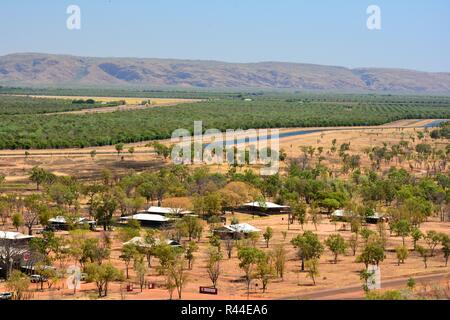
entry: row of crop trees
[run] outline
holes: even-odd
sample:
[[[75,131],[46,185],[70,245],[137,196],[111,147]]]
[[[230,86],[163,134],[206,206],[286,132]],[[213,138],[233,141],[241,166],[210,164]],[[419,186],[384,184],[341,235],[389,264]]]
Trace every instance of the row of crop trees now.
[[[92,99],[83,100],[83,99],[70,100],[66,99],[56,99],[35,97],[15,96],[2,95],[0,98],[0,113],[2,116],[7,115],[39,114],[74,111],[99,107],[117,106],[121,104],[121,101],[114,101],[103,104]]]
[[[260,99],[250,102],[232,99],[206,101],[186,105],[125,112],[79,115],[6,115],[1,118],[0,149],[58,148],[114,145],[120,143],[127,143],[170,138],[173,131],[180,128],[191,129],[195,121],[201,119],[210,128],[215,128],[224,131],[228,129],[271,128],[286,127],[307,127],[377,125],[401,119],[434,118],[450,118],[449,106],[387,106],[380,109],[376,106],[363,104],[350,107],[333,103],[305,103],[299,104],[287,102],[283,99]]]
[[[246,97],[250,97],[256,99],[285,99],[295,102],[299,101],[310,102],[371,103],[382,104],[407,105],[446,105],[450,104],[450,98],[442,96],[414,96],[396,95],[358,94],[316,93],[294,92],[252,91],[234,91],[226,92],[222,91],[218,92],[210,91],[145,89],[141,90],[133,89],[115,89],[93,88],[38,88],[12,87],[0,86],[0,94],[32,95],[55,96],[76,96],[109,97],[159,98],[213,99],[224,98],[230,98],[241,99]]]

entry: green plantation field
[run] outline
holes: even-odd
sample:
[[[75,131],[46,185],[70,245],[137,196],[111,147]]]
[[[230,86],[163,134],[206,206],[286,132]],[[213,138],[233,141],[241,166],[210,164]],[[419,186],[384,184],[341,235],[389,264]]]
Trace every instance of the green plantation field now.
[[[120,142],[126,143],[168,138],[175,129],[181,128],[192,129],[194,121],[203,121],[203,128],[234,129],[292,127],[354,126],[369,125],[379,125],[402,119],[419,119],[450,118],[450,100],[444,97],[356,96],[336,96],[333,100],[332,95],[290,96],[279,95],[270,97],[260,96],[251,101],[236,98],[214,99],[207,101],[170,107],[156,107],[151,109],[97,114],[71,114],[49,115],[28,114],[2,115],[0,119],[0,149],[53,148],[79,147],[113,145]]]
[[[34,114],[40,114],[73,111],[109,106],[114,106],[120,104],[117,102],[111,102],[106,105],[93,101],[82,101],[62,99],[55,99],[37,98],[22,96],[0,95],[0,115]]]
[[[49,96],[90,96],[113,97],[144,98],[169,98],[174,99],[178,98],[193,99],[222,98],[227,98],[240,97],[242,93],[238,92],[214,92],[207,90],[198,91],[180,90],[172,90],[144,89],[140,90],[136,89],[119,89],[97,88],[24,88],[4,87],[0,86],[0,94],[30,95]],[[264,93],[251,93],[251,95],[260,95]]]
[[[236,99],[238,100],[246,98],[257,99],[272,99],[292,101],[343,102],[347,102],[366,103],[370,102],[388,104],[421,104],[425,103],[428,105],[450,105],[450,97],[446,96],[429,96],[423,95],[413,96],[382,94],[364,94],[324,93],[300,91],[266,90],[257,91],[241,90],[231,90],[213,91],[209,89],[184,90],[180,89],[167,90],[159,89],[139,89],[85,88],[24,88],[4,87],[0,86],[0,94],[43,96],[81,96],[104,97],[155,98],[188,99]]]

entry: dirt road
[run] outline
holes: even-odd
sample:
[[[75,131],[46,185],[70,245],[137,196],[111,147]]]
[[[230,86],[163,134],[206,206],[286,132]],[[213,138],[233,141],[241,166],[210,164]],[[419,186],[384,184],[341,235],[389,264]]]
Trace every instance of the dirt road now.
[[[280,300],[316,300],[359,299],[363,298],[363,294],[362,285],[360,284],[358,285],[335,289],[323,290],[312,292],[307,294],[301,293],[303,294],[292,295],[280,298]],[[419,284],[423,282],[439,282],[445,280],[450,279],[450,273],[440,273],[438,274],[433,274],[415,277],[413,277],[416,281]],[[403,277],[401,278],[393,279],[382,281],[382,289],[392,289],[405,288],[408,277]]]
[[[44,115],[51,115],[74,114],[83,114],[106,113],[110,113],[118,111],[124,111],[141,110],[159,107],[166,107],[175,106],[186,103],[192,103],[201,101],[202,100],[185,99],[181,99],[176,102],[171,102],[165,103],[163,102],[155,104],[149,105],[123,105],[112,107],[101,107],[71,111],[62,112],[54,113],[48,113]]]

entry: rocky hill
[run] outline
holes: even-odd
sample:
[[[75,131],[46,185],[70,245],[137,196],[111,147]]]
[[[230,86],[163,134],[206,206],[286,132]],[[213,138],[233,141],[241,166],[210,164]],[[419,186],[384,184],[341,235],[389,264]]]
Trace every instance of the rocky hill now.
[[[272,62],[250,63],[229,63],[214,61],[177,60],[169,59],[113,58],[99,58],[30,53],[19,53],[0,57],[0,86],[107,86],[138,87],[158,87],[236,89],[284,89],[350,92],[435,93],[450,94],[450,73],[433,73],[410,70],[366,68],[352,69],[341,67],[294,63]]]

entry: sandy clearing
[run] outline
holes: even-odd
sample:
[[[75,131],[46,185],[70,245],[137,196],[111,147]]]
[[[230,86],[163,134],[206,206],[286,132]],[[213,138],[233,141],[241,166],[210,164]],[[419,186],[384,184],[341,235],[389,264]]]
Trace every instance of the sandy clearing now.
[[[170,163],[157,156],[151,147],[146,147],[148,142],[140,142],[125,145],[123,153],[119,156],[116,151],[114,146],[95,147],[80,149],[30,150],[27,158],[24,150],[0,150],[0,171],[5,175],[8,183],[29,183],[27,178],[29,170],[34,166],[40,166],[49,170],[56,170],[61,173],[80,177],[84,180],[90,176],[96,178],[104,167],[120,174],[125,173],[130,170],[134,170],[138,172],[145,170],[154,170]],[[300,146],[323,147],[326,160],[322,162],[334,170],[340,167],[341,161],[337,154],[333,155],[329,154],[329,150],[332,144],[332,140],[336,139],[338,146],[343,143],[351,142],[351,152],[363,154],[365,148],[369,146],[382,146],[384,142],[390,145],[395,144],[404,139],[411,141],[409,137],[417,135],[418,128],[386,128],[376,127],[372,128],[352,128],[352,130],[342,130],[319,132],[299,136],[280,138],[280,148],[283,148],[289,157],[298,157],[302,152]],[[211,165],[210,170],[225,173],[228,169],[228,165]],[[361,161],[364,168],[370,166],[369,161],[364,154]],[[445,141],[432,141],[437,146],[445,147]],[[409,170],[409,161],[404,161],[401,166]],[[129,147],[134,147],[135,153],[131,155],[127,151]],[[91,150],[95,150],[97,154],[93,160],[90,155]],[[382,170],[387,170],[393,163],[383,165]],[[300,129],[289,128],[280,130],[283,132]],[[416,174],[424,174],[418,169],[413,169]],[[281,171],[285,167],[286,163],[281,163]],[[170,140],[164,140],[163,143],[170,144]],[[425,141],[430,143],[429,139]]]
[[[119,111],[128,111],[149,109],[150,108],[175,106],[180,104],[200,102],[202,99],[187,99],[165,98],[139,98],[117,97],[100,97],[78,96],[48,96],[30,95],[26,97],[54,99],[75,100],[81,100],[94,99],[95,101],[104,102],[125,101],[125,104],[119,106],[109,107],[86,108],[86,109],[71,111],[47,113],[43,114],[45,115],[77,114],[84,114],[107,113]],[[150,104],[142,104],[143,101],[150,101]],[[24,95],[13,95],[16,96],[26,96]]]
[[[141,104],[142,101],[150,101],[155,104],[164,103],[177,103],[185,101],[194,101],[199,99],[190,99],[168,98],[148,98],[142,97],[144,98],[122,97],[114,97],[92,96],[69,96],[35,95],[13,95],[16,96],[23,96],[37,98],[55,99],[72,100],[83,100],[92,99],[96,101],[103,102],[107,102],[124,101],[128,104],[134,105]]]

